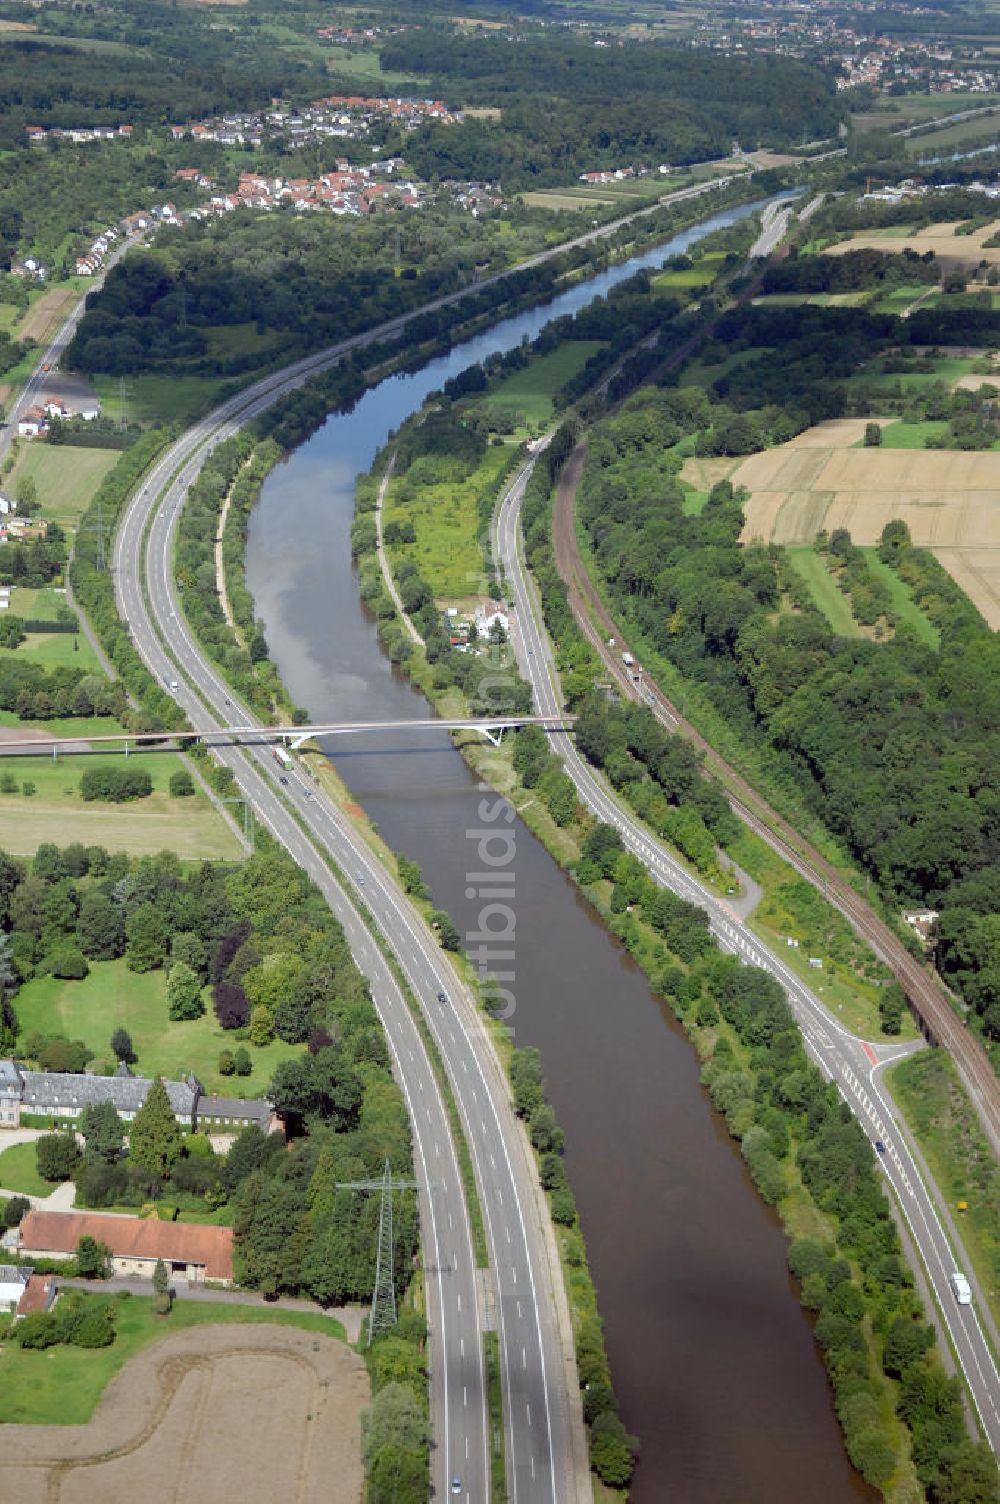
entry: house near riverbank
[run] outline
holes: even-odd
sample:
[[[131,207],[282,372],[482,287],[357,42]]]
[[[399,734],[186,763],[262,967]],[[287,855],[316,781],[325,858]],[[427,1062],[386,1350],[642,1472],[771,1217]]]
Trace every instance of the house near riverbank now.
[[[151,1278],[158,1260],[162,1260],[171,1275],[197,1284],[208,1280],[227,1285],[233,1283],[233,1255],[234,1237],[233,1228],[162,1221],[156,1219],[85,1212],[59,1212],[31,1209],[22,1220],[19,1231],[19,1249],[23,1258],[67,1259],[75,1257],[82,1237],[89,1237],[106,1246],[110,1252],[113,1273],[117,1276]]]

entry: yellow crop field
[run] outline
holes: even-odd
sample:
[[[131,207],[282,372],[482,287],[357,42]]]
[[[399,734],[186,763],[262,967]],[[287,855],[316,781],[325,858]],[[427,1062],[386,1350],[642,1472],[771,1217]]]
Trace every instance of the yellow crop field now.
[[[743,540],[793,545],[810,544],[818,531],[846,528],[857,545],[876,544],[887,522],[898,518],[906,522],[915,543],[931,549],[994,628],[1000,628],[1000,452],[852,448],[862,434],[866,420],[839,420],[815,427],[786,445],[747,457],[732,473],[733,484],[749,489]]]
[[[897,255],[908,248],[921,255],[932,251],[941,262],[951,265],[977,265],[983,260],[993,264],[1000,264],[1000,247],[983,245],[997,230],[999,222],[995,221],[966,235],[955,234],[960,222],[935,224],[910,231],[904,226],[860,232],[844,241],[826,248],[824,254],[837,255],[860,249],[870,249]]]

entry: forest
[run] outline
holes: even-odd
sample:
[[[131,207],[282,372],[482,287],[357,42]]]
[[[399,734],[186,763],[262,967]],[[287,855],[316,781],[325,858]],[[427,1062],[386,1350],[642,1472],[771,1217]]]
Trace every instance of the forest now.
[[[707,51],[691,52],[655,42],[627,49],[600,49],[561,34],[541,33],[527,45],[501,37],[466,38],[426,26],[390,40],[382,52],[383,67],[431,76],[433,90],[459,105],[502,109],[502,119],[468,119],[452,129],[423,128],[407,143],[407,155],[422,176],[498,179],[508,190],[567,183],[584,171],[635,163],[676,165],[730,154],[735,138],[746,147],[790,145],[831,135],[840,115],[832,80],[818,70],[795,62],[770,58],[732,59]]]

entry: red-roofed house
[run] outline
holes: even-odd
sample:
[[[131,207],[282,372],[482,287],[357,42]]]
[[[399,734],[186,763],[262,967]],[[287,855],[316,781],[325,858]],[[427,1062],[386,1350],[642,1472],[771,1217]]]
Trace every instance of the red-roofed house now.
[[[38,1312],[47,1312],[54,1302],[58,1288],[55,1277],[50,1274],[43,1275],[32,1272],[26,1286],[17,1308],[17,1316],[21,1317]]]
[[[114,1274],[151,1278],[157,1261],[162,1259],[172,1275],[197,1283],[208,1279],[229,1285],[233,1279],[233,1228],[160,1221],[156,1219],[74,1212],[63,1213],[32,1209],[24,1217],[19,1228],[19,1244],[22,1256],[51,1259],[75,1257],[81,1237],[90,1236],[110,1249]]]

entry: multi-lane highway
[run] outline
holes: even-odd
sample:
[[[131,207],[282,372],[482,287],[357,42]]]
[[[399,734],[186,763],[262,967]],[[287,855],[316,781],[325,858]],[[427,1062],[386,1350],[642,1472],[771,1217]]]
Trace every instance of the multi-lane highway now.
[[[975,1307],[957,1304],[950,1281],[958,1265],[927,1187],[878,1084],[877,1074],[883,1065],[912,1046],[875,1045],[857,1038],[836,1022],[817,997],[778,956],[746,929],[730,907],[701,884],[613,793],[603,777],[582,758],[569,733],[556,733],[551,740],[586,807],[599,819],[617,828],[627,848],[642,861],[656,881],[707,911],[711,928],[720,947],[775,976],[783,987],[802,1030],[807,1050],[827,1076],[835,1081],[873,1145],[919,1252],[985,1435],[994,1451],[1000,1451],[1000,1377]],[[521,670],[533,689],[536,710],[543,715],[556,714],[563,704],[551,643],[544,625],[537,590],[524,561],[519,515],[525,490],[540,451],[536,450],[511,480],[497,512],[494,535],[497,562],[506,580],[516,626],[513,639]]]
[[[430,1325],[435,1491],[486,1501],[490,1439],[483,1374],[483,1329],[488,1322],[498,1330],[510,1498],[530,1504],[589,1498],[588,1466],[564,1292],[551,1260],[547,1213],[523,1131],[515,1120],[506,1083],[472,997],[459,983],[427,926],[352,824],[298,766],[284,773],[265,747],[216,749],[263,822],[316,881],[343,925],[353,952],[370,983],[410,1108],[421,1202]],[[173,533],[188,489],[213,448],[251,416],[300,384],[313,360],[257,385],[193,428],[161,457],[131,500],[116,538],[114,561],[118,607],[149,670],[170,687],[193,727],[205,732],[254,720],[203,653],[187,626],[172,580]],[[426,1050],[390,968],[355,910],[362,902],[387,940],[422,1008],[450,1080],[474,1163],[490,1261],[489,1271],[477,1271],[466,1206],[445,1108]]]

